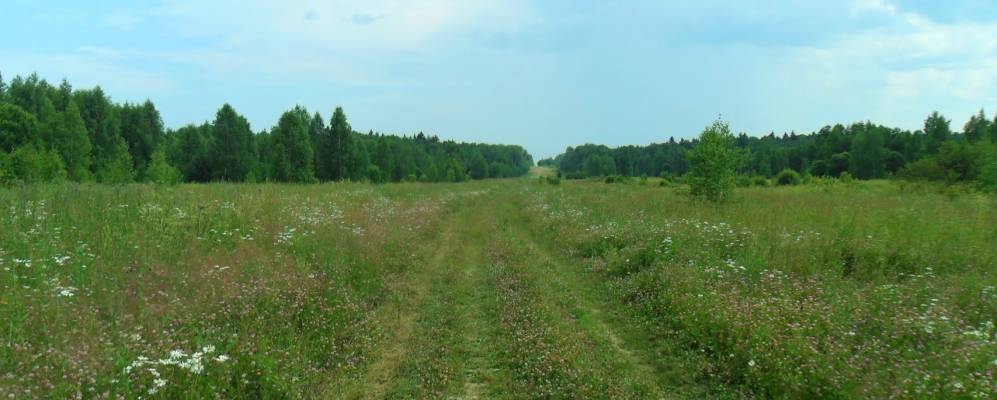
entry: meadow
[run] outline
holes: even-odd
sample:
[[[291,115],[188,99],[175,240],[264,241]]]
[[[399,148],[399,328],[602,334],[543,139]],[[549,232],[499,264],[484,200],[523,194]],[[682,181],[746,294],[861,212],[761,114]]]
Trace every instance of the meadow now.
[[[149,185],[41,184],[0,189],[0,384],[0,398],[635,398],[997,398],[997,196],[881,181],[741,188],[730,203],[719,206],[689,198],[681,187],[582,180],[551,184],[534,177],[454,183],[348,184],[217,184]]]

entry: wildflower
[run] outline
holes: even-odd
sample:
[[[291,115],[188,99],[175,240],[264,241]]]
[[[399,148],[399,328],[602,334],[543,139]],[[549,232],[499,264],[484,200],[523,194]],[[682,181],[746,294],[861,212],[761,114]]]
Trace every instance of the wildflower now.
[[[228,360],[229,358],[227,355],[223,354],[216,357],[215,360],[219,362],[224,362]],[[997,364],[997,360],[995,360],[995,364]]]
[[[751,367],[755,367],[756,364],[754,360],[750,360],[748,363],[748,366]]]
[[[207,345],[202,348],[202,353],[207,354],[211,353],[215,351],[215,347],[212,345]]]

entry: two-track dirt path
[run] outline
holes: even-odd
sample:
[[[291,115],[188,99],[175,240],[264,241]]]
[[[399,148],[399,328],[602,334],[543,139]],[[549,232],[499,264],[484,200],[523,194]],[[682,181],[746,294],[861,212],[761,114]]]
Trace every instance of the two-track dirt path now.
[[[672,386],[658,375],[657,355],[616,310],[617,305],[598,296],[598,282],[585,276],[585,270],[533,232],[517,203],[518,192],[500,189],[489,195],[465,200],[439,224],[438,237],[427,240],[425,263],[411,268],[393,287],[397,295],[387,300],[383,315],[387,336],[368,368],[354,397],[367,399],[414,398],[486,399],[495,398],[668,398],[689,396],[690,391]]]

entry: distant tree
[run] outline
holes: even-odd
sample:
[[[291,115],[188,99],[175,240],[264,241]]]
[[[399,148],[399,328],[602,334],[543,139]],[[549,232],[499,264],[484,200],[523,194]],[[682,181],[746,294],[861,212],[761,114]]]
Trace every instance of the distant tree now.
[[[8,103],[4,103],[0,105],[0,151],[11,152],[16,148],[27,145],[36,146],[39,144],[40,140],[38,129],[38,123],[35,117],[19,106]]]
[[[206,123],[199,126],[187,125],[170,134],[170,139],[167,148],[167,155],[171,164],[176,166],[182,173],[185,181],[202,182],[209,182],[212,178],[212,167],[210,157],[212,149],[212,126]]]
[[[90,137],[93,158],[92,169],[98,181],[109,183],[120,183],[129,182],[134,179],[131,156],[128,150],[128,146],[120,131],[120,122],[114,106],[99,86],[90,90],[75,91],[73,97]]]
[[[342,107],[337,107],[332,115],[324,140],[319,140],[320,145],[319,158],[322,163],[318,169],[320,177],[324,180],[342,180],[350,177],[349,167],[355,155],[351,153],[357,149],[352,143],[352,131]]]
[[[870,125],[861,124],[857,124],[851,128],[855,132],[851,147],[851,160],[849,170],[852,175],[860,179],[871,179],[883,177],[885,172],[884,155],[885,150],[884,145],[884,138],[876,128]]]
[[[701,133],[698,144],[688,156],[690,167],[688,182],[693,195],[700,196],[718,203],[729,199],[735,184],[735,172],[738,158],[734,145],[734,138],[730,131],[729,126],[725,121],[719,119]]]
[[[296,107],[282,115],[277,126],[271,132],[271,138],[273,145],[273,159],[272,166],[275,180],[303,183],[308,183],[316,181],[314,174],[313,153],[309,137],[309,123],[310,119],[306,110],[300,107]]]
[[[65,170],[61,158],[54,152],[43,149],[40,150],[33,145],[25,145],[16,149],[8,156],[4,157],[4,165],[0,165],[0,175],[4,176],[6,180],[18,180],[26,183],[49,182],[65,179]]]
[[[253,170],[257,161],[255,141],[248,122],[245,118],[237,113],[227,102],[220,108],[212,125],[212,148],[210,154],[211,177],[215,180],[234,181],[243,181],[248,173]]]
[[[480,152],[474,151],[471,157],[469,165],[469,173],[472,179],[483,179],[488,177],[488,167],[487,163],[485,159]]]
[[[81,182],[91,180],[93,176],[90,169],[92,162],[92,145],[86,129],[85,123],[75,102],[70,100],[66,109],[61,114],[59,119],[53,129],[53,141],[52,146],[62,158],[67,172],[68,178],[74,181]]]
[[[309,122],[309,137],[313,152],[313,162],[315,166],[315,176],[320,180],[324,181],[330,179],[324,175],[327,172],[322,170],[323,163],[322,158],[325,155],[323,151],[323,141],[327,139],[327,129],[324,120],[320,114],[316,112]]]
[[[924,132],[927,137],[927,146],[926,150],[928,154],[937,154],[943,143],[950,138],[951,134],[950,125],[950,121],[946,119],[939,113],[935,111],[927,117],[924,123]]]
[[[176,184],[182,182],[183,176],[180,170],[170,164],[167,160],[165,149],[161,145],[151,153],[149,163],[146,172],[146,181],[158,184]]]
[[[127,143],[134,166],[134,170],[143,175],[151,159],[152,152],[162,144],[164,133],[163,123],[160,114],[152,102],[147,100],[140,105],[125,104],[119,109],[122,135]]]
[[[378,168],[378,174],[377,179],[371,178],[373,180],[377,182],[383,182],[390,181],[391,178],[389,174],[395,169],[395,165],[394,154],[391,149],[391,146],[387,139],[382,137],[378,139],[373,160],[372,161]]]
[[[984,113],[984,109],[980,109],[978,114],[971,116],[969,120],[964,127],[964,135],[969,142],[974,142],[990,137],[991,123]]]
[[[848,172],[851,165],[851,161],[852,157],[850,153],[846,151],[846,152],[839,153],[832,155],[828,163],[828,175],[835,177],[839,177],[843,173]]]

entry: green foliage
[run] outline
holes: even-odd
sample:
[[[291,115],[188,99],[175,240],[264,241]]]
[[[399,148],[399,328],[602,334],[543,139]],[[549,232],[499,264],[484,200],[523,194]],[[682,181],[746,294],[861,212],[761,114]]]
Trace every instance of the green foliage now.
[[[851,146],[849,172],[856,177],[860,179],[869,179],[882,178],[885,174],[885,165],[884,161],[885,155],[885,140],[880,131],[869,124],[856,124],[852,129],[853,132],[857,132],[853,138]]]
[[[251,129],[247,120],[226,103],[218,111],[211,127],[212,137],[209,160],[212,180],[231,181],[242,181],[249,172],[253,170],[257,161],[257,150]]]
[[[10,152],[17,148],[27,145],[37,145],[40,141],[38,130],[38,123],[35,117],[20,107],[16,105],[8,103],[4,103],[0,105],[0,151]]]
[[[981,162],[980,173],[977,179],[978,185],[981,190],[992,192],[997,192],[997,151],[992,151],[982,157]]]
[[[784,169],[777,174],[775,181],[778,185],[782,186],[793,185],[799,185],[802,181],[801,177],[796,171],[789,169]]]
[[[924,132],[926,136],[926,151],[929,155],[938,153],[943,143],[950,139],[951,135],[950,125],[950,121],[936,111],[930,114],[926,119],[924,123]]]
[[[83,120],[90,138],[93,160],[91,164],[92,171],[99,182],[118,183],[129,182],[134,179],[133,166],[127,143],[121,133],[121,125],[116,108],[100,87],[89,90],[83,90],[72,92],[73,100],[79,108],[80,115]]]
[[[480,152],[474,152],[470,159],[469,165],[469,173],[472,179],[483,179],[488,177],[488,166],[486,161]]]
[[[92,145],[84,122],[74,101],[69,100],[67,108],[60,116],[53,128],[53,139],[52,146],[57,150],[65,164],[69,179],[79,182],[88,181],[92,179],[91,165],[92,161]]]
[[[271,133],[271,139],[273,143],[273,150],[271,164],[271,178],[277,181],[284,182],[310,183],[317,181],[314,175],[313,157],[314,153],[310,143],[308,127],[309,123],[309,117],[307,111],[300,107],[296,107],[282,115],[278,124]]]
[[[146,180],[151,183],[172,185],[182,182],[183,178],[182,172],[168,162],[164,148],[161,146],[151,153],[149,163],[146,172]]]
[[[723,120],[718,120],[702,132],[697,145],[689,155],[690,175],[688,181],[692,195],[699,196],[718,203],[726,201],[731,197],[735,182],[735,171],[738,159],[734,145],[734,138],[727,123]]]
[[[966,139],[971,142],[976,142],[980,140],[989,138],[992,127],[991,121],[986,117],[983,108],[977,114],[972,116],[964,126],[963,133]]]
[[[751,186],[764,187],[769,186],[769,181],[766,177],[759,175],[754,175],[756,176],[751,177]]]
[[[135,105],[127,103],[120,107],[118,112],[120,117],[122,135],[128,146],[128,150],[133,162],[135,171],[140,174],[144,173],[150,162],[152,153],[164,142],[164,129],[162,120],[158,111],[150,100],[140,105]]]
[[[40,183],[61,181],[66,178],[65,167],[60,157],[54,152],[46,150],[39,150],[31,145],[26,145],[16,149],[9,154],[0,151],[0,182]]]

